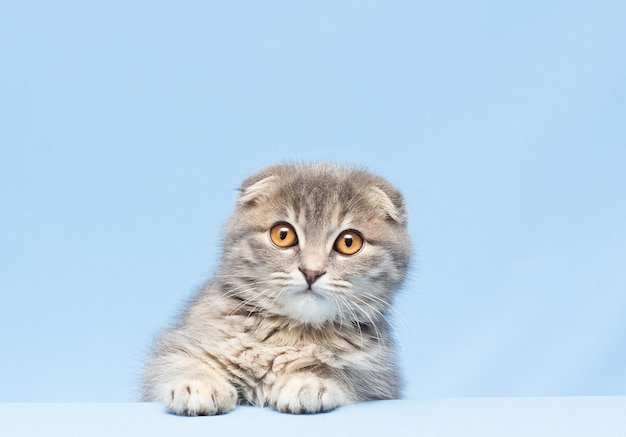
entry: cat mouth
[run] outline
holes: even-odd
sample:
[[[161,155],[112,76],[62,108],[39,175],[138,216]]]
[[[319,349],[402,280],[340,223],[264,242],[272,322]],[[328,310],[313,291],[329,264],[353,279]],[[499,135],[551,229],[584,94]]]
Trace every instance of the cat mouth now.
[[[299,323],[310,324],[322,324],[332,319],[336,316],[337,309],[328,290],[322,287],[301,285],[302,286],[292,288],[288,294],[284,297],[283,304],[283,310],[285,314]]]
[[[326,299],[326,297],[325,293],[320,290],[315,290],[310,286],[309,286],[299,290],[294,293],[292,293],[296,296],[304,296],[321,299]]]

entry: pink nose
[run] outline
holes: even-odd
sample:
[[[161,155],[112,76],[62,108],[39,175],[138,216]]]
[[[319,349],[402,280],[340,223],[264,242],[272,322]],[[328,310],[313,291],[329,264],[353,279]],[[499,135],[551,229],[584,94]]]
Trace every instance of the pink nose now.
[[[322,276],[326,273],[321,271],[315,270],[304,269],[300,268],[299,270],[301,271],[304,276],[306,280],[308,285],[310,286],[314,283]]]

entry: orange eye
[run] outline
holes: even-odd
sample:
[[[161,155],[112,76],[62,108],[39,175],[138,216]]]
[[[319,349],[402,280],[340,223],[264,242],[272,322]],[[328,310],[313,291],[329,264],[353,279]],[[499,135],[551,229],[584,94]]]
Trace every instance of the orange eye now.
[[[278,223],[271,228],[270,233],[270,239],[277,247],[282,248],[288,248],[294,246],[298,243],[297,235],[294,228],[290,225],[286,223]]]
[[[357,232],[353,230],[346,230],[341,233],[335,242],[334,249],[338,252],[345,255],[353,255],[357,253],[363,246],[364,241],[362,236]]]

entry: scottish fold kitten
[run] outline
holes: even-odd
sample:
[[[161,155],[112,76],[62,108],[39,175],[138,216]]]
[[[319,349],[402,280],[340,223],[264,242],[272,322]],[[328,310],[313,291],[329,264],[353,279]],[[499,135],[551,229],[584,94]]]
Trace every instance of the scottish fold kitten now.
[[[238,404],[268,406],[287,413],[315,413],[362,401],[399,398],[400,387],[388,317],[394,294],[405,279],[410,253],[405,208],[401,194],[385,180],[365,171],[321,163],[297,165],[277,165],[262,170],[244,181],[237,198],[235,211],[226,223],[221,264],[216,275],[190,304],[175,327],[167,331],[158,339],[148,360],[143,378],[143,400],[163,402],[171,412],[183,415],[212,415],[229,412]]]

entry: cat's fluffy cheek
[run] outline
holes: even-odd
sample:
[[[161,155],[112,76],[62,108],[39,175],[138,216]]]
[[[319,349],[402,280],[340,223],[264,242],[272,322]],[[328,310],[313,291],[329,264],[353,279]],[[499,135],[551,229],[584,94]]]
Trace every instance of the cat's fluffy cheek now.
[[[188,416],[213,415],[227,413],[235,408],[237,400],[237,393],[235,388],[231,385],[223,381],[193,380],[179,382],[170,389],[166,396],[165,403],[169,410],[175,414]]]
[[[324,379],[310,373],[294,373],[296,374],[287,375],[277,380],[272,389],[270,403],[279,411],[294,414],[311,414],[329,411],[343,405],[347,405],[351,403],[348,396],[339,388],[339,384],[335,381]]]

